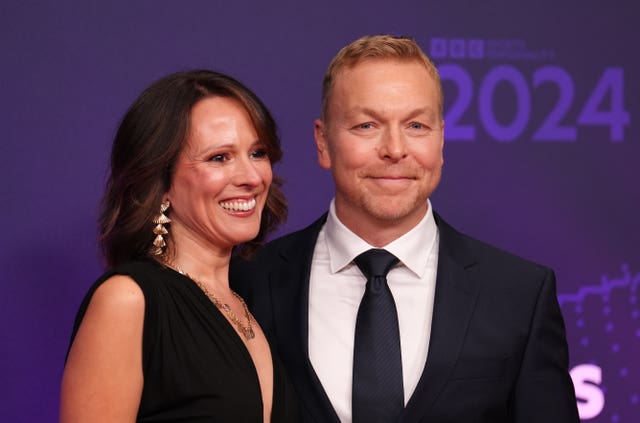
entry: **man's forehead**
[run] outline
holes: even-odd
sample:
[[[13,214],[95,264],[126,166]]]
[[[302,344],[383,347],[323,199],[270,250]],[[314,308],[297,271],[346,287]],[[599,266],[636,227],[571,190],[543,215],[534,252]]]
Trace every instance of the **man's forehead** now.
[[[371,90],[379,88],[396,85],[403,85],[422,86],[429,91],[432,87],[437,89],[437,82],[422,63],[414,61],[382,60],[369,60],[365,62],[361,62],[356,65],[340,70],[336,75],[333,81],[330,94],[335,94],[336,91],[346,92],[352,94],[356,86],[367,89],[365,84],[371,84]],[[409,73],[406,69],[410,69]]]
[[[327,106],[332,109],[339,107],[342,112],[350,115],[368,113],[367,105],[362,103],[369,100],[375,103],[377,98],[373,92],[388,85],[389,87],[402,85],[419,86],[419,92],[423,92],[424,96],[405,98],[408,102],[407,108],[414,110],[420,109],[426,114],[438,116],[440,112],[440,98],[437,81],[429,71],[422,61],[415,59],[379,58],[366,58],[342,68],[338,71],[334,78]],[[388,78],[384,77],[381,81],[375,81],[376,77],[370,82],[371,88],[363,83],[367,78],[366,71],[371,71],[373,75],[378,72],[390,74]],[[393,68],[399,66],[411,66],[412,68],[409,74],[404,72],[407,68],[402,70]],[[397,79],[393,76],[401,74],[405,76]],[[380,108],[379,103],[375,109]]]

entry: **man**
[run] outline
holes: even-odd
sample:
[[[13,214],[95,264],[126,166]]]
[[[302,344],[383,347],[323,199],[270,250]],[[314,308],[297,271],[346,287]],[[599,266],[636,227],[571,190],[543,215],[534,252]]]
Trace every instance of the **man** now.
[[[433,211],[428,199],[439,183],[443,161],[444,128],[441,85],[436,68],[412,39],[382,35],[362,38],[342,49],[330,64],[323,81],[322,118],[314,123],[319,165],[332,171],[336,192],[328,213],[307,228],[271,242],[252,263],[233,267],[231,279],[250,306],[285,365],[298,393],[305,422],[578,422],[576,400],[568,369],[568,355],[563,322],[555,295],[555,280],[553,272],[458,233]],[[372,277],[361,264],[360,255],[371,249],[384,249],[383,255],[393,254],[389,265]],[[384,281],[379,291],[392,292],[384,312],[363,312],[374,281]],[[390,348],[373,356],[378,344],[390,340]],[[379,319],[372,329],[361,321]]]

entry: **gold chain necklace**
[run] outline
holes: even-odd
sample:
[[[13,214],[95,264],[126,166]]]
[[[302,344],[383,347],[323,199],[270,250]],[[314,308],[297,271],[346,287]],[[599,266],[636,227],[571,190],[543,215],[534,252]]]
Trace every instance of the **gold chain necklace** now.
[[[165,263],[167,266],[192,280],[203,292],[216,307],[227,315],[229,319],[237,328],[247,340],[254,339],[255,335],[252,325],[251,315],[246,304],[240,295],[235,292],[232,289],[231,292],[240,302],[244,312],[245,317],[247,320],[247,326],[244,325],[231,309],[231,307],[227,304],[222,302],[210,292],[202,282],[188,273],[182,270],[180,267],[169,265]]]

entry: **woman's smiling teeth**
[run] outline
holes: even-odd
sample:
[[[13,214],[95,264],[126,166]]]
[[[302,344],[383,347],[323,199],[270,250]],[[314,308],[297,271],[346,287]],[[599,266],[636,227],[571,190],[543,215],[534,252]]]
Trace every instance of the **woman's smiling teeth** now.
[[[219,203],[221,207],[226,210],[233,211],[247,211],[251,210],[256,206],[256,202],[255,198],[248,200],[240,200],[224,201]]]

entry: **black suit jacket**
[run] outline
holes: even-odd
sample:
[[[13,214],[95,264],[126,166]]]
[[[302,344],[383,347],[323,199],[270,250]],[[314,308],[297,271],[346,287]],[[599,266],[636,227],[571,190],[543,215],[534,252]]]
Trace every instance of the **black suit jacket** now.
[[[555,293],[555,277],[551,270],[524,260],[461,234],[435,214],[440,240],[434,308],[428,357],[420,380],[399,421],[404,422],[485,422],[489,423],[512,422],[566,423],[579,422],[573,385],[568,372],[568,352],[563,321]],[[308,358],[308,290],[312,256],[318,234],[326,219],[325,215],[308,227],[271,242],[250,262],[233,261],[230,279],[234,288],[243,296],[285,365],[299,397],[304,422],[338,423],[338,418]]]

